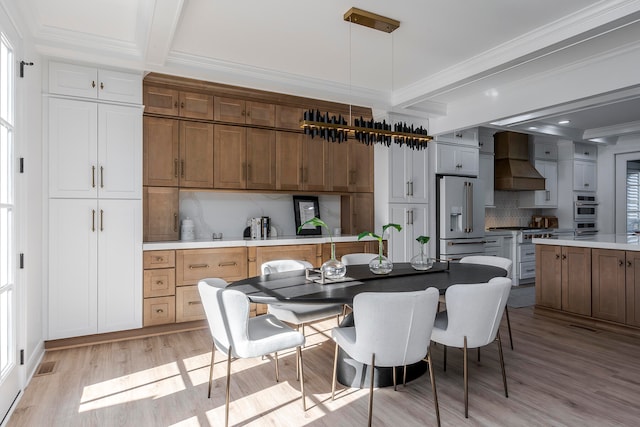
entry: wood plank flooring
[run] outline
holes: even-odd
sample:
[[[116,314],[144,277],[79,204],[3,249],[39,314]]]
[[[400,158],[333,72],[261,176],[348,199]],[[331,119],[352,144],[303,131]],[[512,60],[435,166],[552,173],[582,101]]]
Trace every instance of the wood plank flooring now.
[[[505,398],[499,368],[497,347],[492,345],[482,350],[480,364],[472,351],[470,359],[469,419],[464,419],[463,406],[462,352],[449,350],[447,372],[442,371],[442,346],[432,347],[442,426],[631,426],[640,424],[640,339],[595,329],[579,327],[568,322],[536,315],[532,308],[510,309],[515,351],[509,350],[506,325],[503,321],[502,332],[510,398]],[[57,361],[54,373],[33,378],[7,426],[222,426],[224,421],[224,392],[225,356],[217,351],[214,373],[214,387],[211,400],[206,397],[211,345],[209,330],[195,331],[47,352],[44,361]],[[330,400],[333,344],[328,338],[334,320],[307,327],[308,343],[303,352],[308,411],[303,412],[300,400],[299,384],[295,379],[295,353],[291,352],[280,355],[280,383],[275,383],[273,359],[236,360],[232,366],[230,426],[341,426],[366,425],[368,391],[340,388],[335,401]],[[397,389],[385,388],[375,390],[373,424],[377,426],[412,426],[435,425],[431,387],[427,375]]]

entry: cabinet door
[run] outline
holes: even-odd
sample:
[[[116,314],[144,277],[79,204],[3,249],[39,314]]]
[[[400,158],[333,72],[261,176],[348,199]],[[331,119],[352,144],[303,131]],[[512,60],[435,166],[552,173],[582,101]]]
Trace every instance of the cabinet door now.
[[[49,98],[49,196],[56,198],[89,198],[97,196],[97,103],[65,99]]]
[[[144,89],[144,98],[145,112],[155,114],[164,114],[174,116],[179,116],[179,91],[173,89],[169,89],[161,87],[145,86]]]
[[[166,119],[151,117],[144,117],[144,185],[155,186],[178,186],[179,180],[179,121],[170,119]]]
[[[587,248],[573,247],[562,247],[562,310],[583,315],[590,316],[592,308],[591,271],[591,249]]]
[[[51,61],[49,64],[49,92],[58,94],[88,98],[97,98],[97,69],[94,67],[88,67]]]
[[[479,171],[479,150],[473,147],[457,146],[439,143],[437,143],[435,148],[436,152],[436,173],[441,174],[457,174],[462,175],[477,176]]]
[[[179,236],[178,225],[179,203],[179,192],[178,188],[164,187],[144,187],[143,194],[143,208],[144,226],[143,241],[173,241],[178,240]]]
[[[625,278],[625,251],[618,250],[598,249],[592,249],[592,316],[596,318],[622,323],[626,321],[626,301]]]
[[[427,186],[428,178],[428,150],[414,150],[404,147],[393,145],[390,149],[390,162],[389,166],[390,174],[390,202],[403,203],[409,202],[416,203],[428,203],[428,190]]]
[[[329,172],[332,191],[339,192],[350,192],[350,186],[349,151],[349,143],[344,142],[342,143],[329,143],[330,168],[327,172]]]
[[[552,161],[536,161],[535,163],[535,167],[545,179],[545,190],[535,191],[535,204],[539,207],[557,207],[558,180],[557,163]]]
[[[276,106],[273,104],[259,102],[247,101],[246,106],[246,123],[249,124],[263,126],[268,126],[272,127],[275,126]]]
[[[223,189],[242,189],[246,188],[246,132],[244,128],[235,126],[216,125],[214,131],[214,188]]]
[[[349,164],[350,186],[349,184],[350,191],[357,192],[373,192],[373,145],[369,146],[356,141],[350,141]]]
[[[242,124],[245,124],[246,118],[246,104],[244,100],[239,99],[214,96],[214,120],[219,121]]]
[[[536,305],[560,310],[562,306],[562,263],[561,259],[562,253],[562,247],[549,245],[535,245],[536,255],[536,272],[535,281]]]
[[[214,146],[214,125],[205,123],[182,121],[180,123],[180,187],[193,188],[213,188],[214,180],[214,160],[213,156]]]
[[[477,148],[465,147],[460,147],[456,153],[456,159],[459,165],[459,173],[466,175],[477,176],[479,171],[479,151]]]
[[[276,105],[276,122],[275,127],[282,129],[300,130],[300,123],[303,118],[303,108],[285,106],[281,105]]]
[[[97,333],[97,245],[98,233],[96,200],[82,199],[49,199],[49,273],[48,296],[48,339],[58,339]]]
[[[316,244],[308,244],[306,245],[267,246],[265,246],[256,248],[256,265],[258,270],[258,274],[261,274],[261,266],[264,262],[281,259],[290,259],[307,261],[315,267],[319,267],[318,257],[321,252],[321,246]]]
[[[490,207],[495,207],[494,198],[494,154],[479,154],[479,177],[483,184],[485,199],[485,206]]]
[[[195,286],[182,286],[177,288],[175,300],[176,304],[176,311],[175,315],[177,323],[191,321],[207,319],[206,317],[202,303],[200,299],[198,288]]]
[[[142,278],[140,274],[142,270],[142,231],[141,200],[100,200],[98,204],[99,211],[97,216],[98,244],[98,332],[101,333],[142,327]]]
[[[424,204],[408,205],[390,204],[390,222],[402,225],[402,228],[400,232],[390,229],[389,242],[389,251],[392,262],[409,262],[412,257],[420,253],[420,245],[415,239],[419,236],[428,235],[428,205]]]
[[[326,172],[328,167],[329,155],[329,147],[327,143],[319,139],[312,140],[309,136],[303,134],[302,145],[302,189],[308,191],[330,191],[328,174]]]
[[[142,96],[142,76],[138,74],[121,72],[117,71],[98,69],[98,98],[102,100],[136,104],[140,104]]]
[[[343,255],[354,253],[369,253],[367,252],[377,253],[377,247],[372,251],[371,243],[376,243],[378,242],[364,241],[356,241],[352,242],[335,242],[335,253],[336,259],[340,260]],[[331,258],[331,243],[326,243],[322,245],[322,260],[323,262]]]
[[[626,251],[626,287],[626,323],[635,326],[640,326],[640,252],[632,251]]]
[[[98,108],[98,165],[97,176],[98,194],[99,198],[142,199],[142,112],[140,108],[116,105],[100,104]]]
[[[374,202],[372,193],[352,193],[348,195],[341,196],[341,224],[343,234],[358,234],[365,231],[373,231],[374,221]]]
[[[233,248],[199,249],[181,250],[176,250],[176,286],[197,285],[199,280],[209,277],[219,277],[224,279],[229,282],[246,278],[247,276],[247,251],[245,247],[235,247]]]
[[[276,190],[291,190],[296,191],[302,188],[301,176],[303,172],[302,169],[302,161],[303,141],[304,135],[298,133],[284,132],[276,132]]]
[[[276,183],[276,156],[275,131],[260,129],[246,129],[247,139],[247,189],[275,189]]]
[[[190,118],[209,120],[213,120],[214,114],[214,105],[213,96],[207,94],[188,92],[180,92],[179,96],[180,100],[179,112],[181,117]]]
[[[574,161],[574,191],[597,191],[596,176],[596,163],[585,161]]]

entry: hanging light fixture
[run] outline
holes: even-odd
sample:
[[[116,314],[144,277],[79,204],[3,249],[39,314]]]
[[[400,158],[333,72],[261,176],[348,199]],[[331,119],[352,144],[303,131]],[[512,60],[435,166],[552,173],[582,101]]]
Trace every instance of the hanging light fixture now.
[[[428,133],[427,129],[403,123],[389,124],[383,121],[366,120],[362,117],[353,119],[353,125],[349,125],[346,117],[339,115],[338,117],[323,113],[319,110],[305,111],[301,125],[304,132],[312,137],[319,137],[331,142],[345,142],[350,137],[366,145],[371,145],[375,143],[382,144],[388,147],[393,143],[406,146],[413,149],[421,149],[426,148],[429,141],[433,139]],[[344,14],[344,20],[352,24],[357,24],[389,33],[401,26],[399,21],[353,7]]]

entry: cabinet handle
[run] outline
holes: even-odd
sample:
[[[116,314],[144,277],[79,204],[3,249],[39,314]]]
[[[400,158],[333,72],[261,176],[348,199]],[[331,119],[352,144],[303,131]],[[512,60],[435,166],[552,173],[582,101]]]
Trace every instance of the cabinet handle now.
[[[176,158],[174,158],[174,177],[178,178],[178,159]]]
[[[550,201],[550,191],[548,190],[546,190],[546,201]]]
[[[620,267],[624,266],[624,262],[623,260],[619,260],[619,265]]]
[[[544,154],[546,155],[550,155],[550,151],[545,151]]]
[[[563,261],[564,260],[568,259],[567,258],[567,257],[564,253],[562,256]]]
[[[200,305],[203,303],[200,301],[190,301],[189,300],[188,305]]]
[[[100,213],[100,231],[102,231],[104,230],[103,223],[103,216],[104,212],[101,208]]]
[[[161,280],[159,280],[157,281],[156,282],[157,285],[162,285],[163,283],[163,281]]]
[[[413,225],[414,223],[414,213],[413,209],[411,210],[410,211],[410,216],[411,220],[410,224]]]
[[[184,160],[181,160],[181,177],[184,178],[185,176],[185,164]]]
[[[189,265],[189,269],[195,269],[208,268],[210,267],[209,264],[192,264],[194,265]]]
[[[230,261],[228,262],[220,262],[218,265],[218,267],[232,266],[236,266],[237,264],[238,263],[234,261]]]
[[[100,187],[103,188],[104,188],[104,169],[102,165],[100,168]]]
[[[246,111],[243,110],[241,113],[242,116],[245,116],[246,115]]]
[[[590,154],[591,153],[587,151],[585,152],[584,153],[585,156],[589,156]]]
[[[180,108],[183,109],[185,108],[185,106],[184,102],[181,102],[180,104]]]
[[[95,232],[95,209],[92,209],[92,226],[91,228],[92,232]]]
[[[165,311],[162,309],[156,309],[156,313],[162,313]]]
[[[100,89],[103,90],[104,88],[104,84],[102,81],[100,84]]]
[[[556,254],[555,257],[556,259],[560,259],[560,255],[558,254]]]
[[[408,196],[412,195],[411,194],[410,189],[410,183],[408,180],[406,184],[407,185],[406,194]]]
[[[413,196],[414,195],[413,182],[412,180],[410,183],[410,196]]]
[[[174,213],[174,230],[172,231],[176,232],[178,231],[177,222],[178,222],[177,220],[178,216],[177,213]]]
[[[177,109],[178,107],[178,101],[175,101],[174,104],[174,108]]]
[[[531,272],[535,272],[535,269],[525,269],[525,272],[529,272],[527,273]]]
[[[97,87],[96,86],[96,82],[94,81],[92,81],[91,86],[93,88]]]
[[[154,259],[156,259],[156,261],[160,262],[164,261],[164,258],[160,256],[158,256]]]
[[[95,170],[96,168],[93,164],[92,166],[92,188],[95,188],[96,184],[95,186]]]
[[[627,261],[627,265],[628,267],[632,267],[632,262],[631,261]]]
[[[455,136],[456,138],[460,138],[462,137],[462,133],[456,133]]]

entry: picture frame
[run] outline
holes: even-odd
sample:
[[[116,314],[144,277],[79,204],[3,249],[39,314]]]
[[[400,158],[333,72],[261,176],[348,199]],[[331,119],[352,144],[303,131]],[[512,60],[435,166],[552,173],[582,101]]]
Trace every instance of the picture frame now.
[[[294,214],[296,235],[321,235],[321,227],[308,224],[299,230],[301,224],[303,224],[310,219],[314,217],[320,218],[319,211],[319,204],[318,197],[314,196],[293,196]]]

